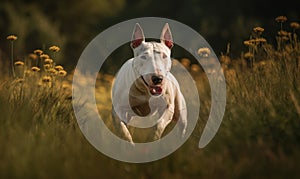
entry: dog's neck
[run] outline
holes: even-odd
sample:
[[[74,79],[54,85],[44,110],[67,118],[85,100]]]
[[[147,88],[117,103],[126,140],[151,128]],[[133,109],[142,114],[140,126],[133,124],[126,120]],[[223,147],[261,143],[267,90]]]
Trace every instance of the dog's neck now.
[[[150,97],[149,91],[146,85],[143,81],[141,77],[140,77],[136,79],[132,85],[129,92],[129,100],[130,106],[135,113],[140,116],[147,116],[151,111],[149,104],[149,100],[151,96]]]

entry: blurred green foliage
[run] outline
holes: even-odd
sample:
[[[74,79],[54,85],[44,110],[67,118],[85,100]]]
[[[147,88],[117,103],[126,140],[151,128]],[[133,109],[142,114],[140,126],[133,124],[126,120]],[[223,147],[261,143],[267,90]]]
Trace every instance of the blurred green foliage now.
[[[232,54],[238,55],[242,47],[242,39],[246,39],[249,35],[251,28],[264,24],[265,30],[275,32],[277,30],[273,28],[267,29],[268,26],[274,27],[274,18],[279,15],[285,15],[291,20],[298,21],[300,18],[299,10],[300,2],[296,1],[277,3],[268,0],[262,1],[258,0],[246,1],[230,0],[226,1],[206,0],[163,0],[88,0],[82,1],[62,0],[58,1],[48,0],[41,1],[35,0],[1,0],[0,5],[0,38],[3,39],[10,34],[16,34],[19,38],[16,47],[16,52],[21,56],[37,48],[46,48],[54,44],[60,46],[62,50],[61,56],[58,60],[63,62],[68,66],[73,68],[85,46],[99,33],[110,26],[116,23],[133,18],[149,16],[153,16],[169,18],[179,21],[193,28],[206,38],[217,54],[226,51],[227,43],[231,43]],[[9,48],[5,40],[1,40],[0,45],[0,55],[5,56]],[[273,38],[274,34],[270,33]]]

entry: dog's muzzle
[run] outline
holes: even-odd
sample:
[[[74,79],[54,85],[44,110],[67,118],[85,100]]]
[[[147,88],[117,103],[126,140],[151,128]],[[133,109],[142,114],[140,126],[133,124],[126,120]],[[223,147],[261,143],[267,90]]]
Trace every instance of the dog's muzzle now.
[[[151,80],[153,85],[148,84],[142,75],[141,77],[146,86],[148,87],[151,94],[152,95],[157,96],[161,95],[161,94],[163,90],[162,91],[162,87],[161,84],[162,86],[163,77],[154,75],[151,78]]]

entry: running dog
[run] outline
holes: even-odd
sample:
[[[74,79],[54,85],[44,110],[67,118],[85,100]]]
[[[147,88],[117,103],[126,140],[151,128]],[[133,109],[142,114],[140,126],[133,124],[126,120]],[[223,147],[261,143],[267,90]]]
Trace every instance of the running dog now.
[[[160,139],[165,128],[172,120],[177,121],[181,137],[185,135],[187,124],[187,112],[185,99],[180,90],[179,84],[175,78],[170,72],[172,64],[171,57],[171,49],[173,46],[173,41],[171,32],[168,23],[166,23],[161,32],[160,42],[146,42],[142,27],[137,23],[134,28],[132,36],[131,44],[130,44],[134,54],[134,57],[126,61],[118,72],[114,81],[112,91],[113,113],[113,117],[122,132],[124,137],[132,144],[134,144],[132,137],[127,127],[127,125],[143,128],[156,126],[154,137],[154,141]],[[139,122],[134,123],[134,119]]]

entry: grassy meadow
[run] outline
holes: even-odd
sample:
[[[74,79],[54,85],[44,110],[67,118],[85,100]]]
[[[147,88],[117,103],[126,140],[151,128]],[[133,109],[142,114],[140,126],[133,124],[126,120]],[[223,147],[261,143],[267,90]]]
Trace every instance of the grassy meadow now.
[[[245,49],[237,59],[229,56],[230,49],[219,56],[227,86],[227,105],[223,121],[218,132],[211,142],[203,150],[197,147],[204,126],[210,111],[210,89],[207,78],[199,65],[186,58],[177,60],[189,71],[196,83],[199,93],[201,105],[198,123],[189,140],[175,152],[160,160],[142,164],[134,164],[117,161],[106,156],[95,149],[85,138],[78,127],[72,106],[72,71],[66,72],[62,64],[56,64],[55,57],[60,49],[55,45],[42,50],[38,49],[27,55],[21,60],[15,60],[14,45],[22,37],[8,36],[7,41],[11,48],[8,59],[1,59],[0,69],[0,178],[149,178],[299,178],[300,162],[300,46],[298,37],[300,26],[297,22],[289,22],[284,16],[280,16],[275,19],[279,25],[278,32],[274,35],[275,43],[270,43],[264,37],[264,30],[261,26],[251,29],[249,39],[240,41],[245,44]],[[98,108],[103,119],[110,128],[111,124],[111,100],[110,93],[113,76],[107,74],[99,73],[96,88],[96,97]],[[290,28],[284,29],[281,24],[289,24]]]

